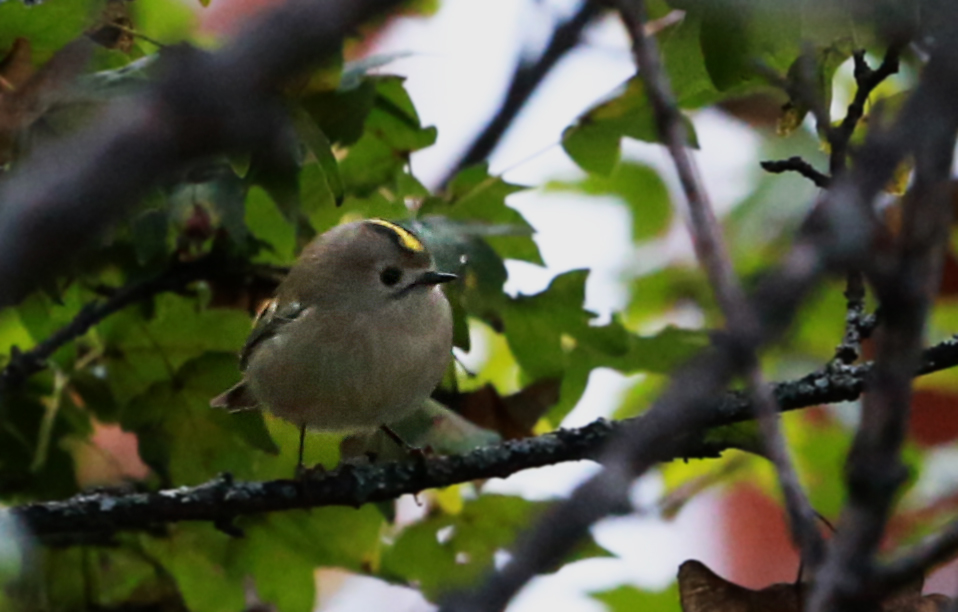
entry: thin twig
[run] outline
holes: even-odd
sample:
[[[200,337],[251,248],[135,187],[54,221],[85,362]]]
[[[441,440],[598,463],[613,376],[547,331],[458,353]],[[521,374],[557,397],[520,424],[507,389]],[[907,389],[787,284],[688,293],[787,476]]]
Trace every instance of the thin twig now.
[[[729,333],[745,338],[757,336],[755,316],[737,279],[717,220],[695,163],[687,147],[687,135],[667,77],[661,67],[654,39],[647,37],[644,31],[645,8],[642,0],[619,2],[621,16],[632,39],[636,65],[643,79],[654,110],[660,133],[669,151],[687,199],[689,212],[689,226],[699,263],[706,270],[711,286],[726,319]],[[803,557],[814,563],[824,554],[824,542],[818,529],[814,510],[806,497],[788,453],[773,396],[761,373],[755,352],[742,356],[747,383],[754,400],[766,454],[775,467],[784,497],[793,539],[803,552]]]
[[[812,181],[817,187],[825,189],[828,188],[831,182],[831,177],[816,170],[809,162],[798,156],[794,156],[784,160],[769,160],[760,162],[761,167],[768,172],[777,174],[791,171],[796,172]]]
[[[534,62],[523,58],[516,68],[506,95],[500,107],[490,121],[448,173],[440,184],[445,185],[460,171],[469,166],[486,160],[496,147],[521,110],[547,75],[567,53],[578,45],[583,31],[602,11],[601,3],[596,0],[582,0],[582,5],[574,15],[556,27],[545,50]]]
[[[833,177],[846,170],[849,142],[859,122],[864,115],[866,103],[874,89],[888,77],[898,72],[901,45],[891,45],[878,69],[872,70],[867,63],[864,50],[856,50],[853,55],[855,67],[854,72],[857,87],[855,95],[848,107],[844,118],[838,127],[829,129],[827,133],[830,149],[830,172]]]

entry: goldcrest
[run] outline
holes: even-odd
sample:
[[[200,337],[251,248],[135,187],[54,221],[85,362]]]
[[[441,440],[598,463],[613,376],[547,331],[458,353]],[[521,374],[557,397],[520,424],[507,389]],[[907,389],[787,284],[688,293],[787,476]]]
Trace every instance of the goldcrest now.
[[[243,380],[211,401],[211,406],[237,410],[263,408],[301,427],[300,463],[302,458],[302,434],[307,427],[318,430],[355,433],[372,431],[402,419],[421,407],[441,380],[452,359],[452,310],[439,285],[457,278],[452,274],[438,272],[426,247],[413,233],[388,221],[373,219],[340,225],[312,240],[278,288],[276,296],[262,309],[239,357]]]

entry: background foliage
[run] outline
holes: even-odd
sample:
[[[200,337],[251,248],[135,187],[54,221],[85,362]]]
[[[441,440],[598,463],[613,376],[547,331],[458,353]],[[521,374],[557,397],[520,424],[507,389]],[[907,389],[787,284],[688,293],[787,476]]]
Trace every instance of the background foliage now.
[[[88,252],[78,253],[69,270],[0,315],[0,351],[9,365],[95,304],[116,296],[118,290],[196,263],[209,272],[119,310],[53,353],[40,373],[4,385],[0,415],[0,498],[6,504],[61,499],[98,484],[150,489],[198,485],[225,471],[244,481],[289,477],[295,461],[296,427],[259,413],[228,414],[208,409],[208,400],[238,380],[236,356],[258,306],[308,239],[341,222],[374,215],[403,222],[423,236],[443,269],[463,275],[447,289],[455,309],[455,346],[466,352],[478,337],[490,351],[485,365],[472,375],[457,367],[445,380],[439,396],[471,407],[471,418],[513,438],[556,428],[581,398],[590,374],[599,367],[640,375],[615,413],[620,418],[640,414],[671,371],[708,342],[708,330],[721,321],[702,274],[680,258],[632,278],[629,305],[601,325],[583,306],[588,269],[563,273],[536,295],[508,295],[505,259],[543,264],[531,227],[509,203],[510,195],[529,189],[617,199],[631,213],[631,237],[637,246],[662,247],[674,222],[673,197],[655,168],[622,157],[621,139],[658,140],[652,109],[641,80],[632,78],[563,132],[561,146],[583,171],[581,178],[528,186],[509,184],[480,164],[462,169],[444,186],[430,190],[419,181],[408,164],[410,155],[435,143],[436,128],[422,125],[401,77],[389,75],[388,58],[362,57],[354,42],[324,66],[287,84],[282,95],[290,118],[283,152],[242,151],[206,159],[169,178]],[[417,588],[431,601],[454,589],[474,584],[545,504],[483,492],[477,484],[422,494],[423,519],[398,526],[389,507],[327,508],[245,517],[235,523],[246,537],[234,538],[206,523],[172,524],[150,533],[121,533],[111,541],[25,549],[0,564],[0,576],[8,581],[0,600],[9,609],[117,609],[134,605],[166,610],[236,610],[251,605],[249,593],[285,612],[313,609],[316,567],[337,567]],[[835,71],[857,49],[867,49],[873,64],[884,52],[868,29],[840,7],[811,2],[659,0],[648,3],[652,20],[685,10],[683,19],[664,25],[656,35],[678,102],[685,112],[714,106],[754,125],[768,159],[801,155],[821,169],[829,165],[816,134],[802,124],[807,108],[768,83],[768,71],[795,80],[802,47],[811,45],[816,83],[825,99],[850,97],[856,84]],[[155,75],[168,45],[184,41],[214,50],[222,42],[196,30],[196,8],[171,0],[57,0],[34,5],[8,0],[0,4],[0,153],[7,173],[43,143],[83,125],[109,101],[140,91]],[[815,198],[815,186],[798,175],[758,175],[750,192],[724,220],[737,269],[748,279],[777,257]],[[837,474],[850,441],[852,418],[846,409],[787,417],[788,436],[815,509],[831,518],[845,496]],[[765,357],[765,370],[775,379],[795,378],[830,361],[844,328],[845,302],[838,282],[821,290],[802,313],[785,345]],[[915,478],[901,503],[895,539],[908,542],[953,508],[954,489],[920,472],[952,435],[923,440],[916,432],[908,451]],[[777,495],[773,475],[762,458],[729,453],[721,460],[661,467],[668,494],[704,478],[711,484],[748,479]],[[652,593],[625,586],[593,596],[610,610],[677,607],[674,592]],[[115,426],[136,436],[142,466],[109,464],[94,436]],[[930,398],[947,406],[957,387],[953,373],[923,379],[914,418],[936,418]],[[955,265],[950,258],[929,341],[955,330]],[[912,86],[918,59],[907,56],[903,74],[877,88],[868,109],[885,100],[887,110]],[[337,464],[337,439],[315,433],[307,447],[309,463]],[[492,418],[505,396],[524,391],[537,400],[509,403],[509,420]],[[71,40],[94,40],[88,63],[77,62]],[[593,541],[568,562],[609,554]],[[741,427],[736,434],[748,449],[755,432]],[[673,320],[699,320],[699,325],[674,327]]]

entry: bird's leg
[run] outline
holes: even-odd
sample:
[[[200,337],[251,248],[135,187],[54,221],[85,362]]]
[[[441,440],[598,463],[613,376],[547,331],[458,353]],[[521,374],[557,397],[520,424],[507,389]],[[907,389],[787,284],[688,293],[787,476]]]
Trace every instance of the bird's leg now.
[[[379,427],[387,436],[401,448],[409,452],[413,451],[415,449],[404,440],[391,428],[388,425],[384,424]]]
[[[420,458],[424,458],[432,449],[428,447],[425,449],[413,446],[408,443],[391,428],[388,425],[384,424],[380,426],[381,431],[401,448],[411,455]]]
[[[306,425],[302,424],[300,431],[298,455],[298,460],[296,468],[296,476],[301,477],[307,472],[303,462]]]

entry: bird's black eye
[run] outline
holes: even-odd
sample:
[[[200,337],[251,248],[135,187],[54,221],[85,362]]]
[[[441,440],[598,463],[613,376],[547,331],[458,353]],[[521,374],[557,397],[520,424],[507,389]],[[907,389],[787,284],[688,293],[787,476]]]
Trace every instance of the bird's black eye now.
[[[387,286],[392,286],[398,283],[402,276],[402,272],[399,268],[393,267],[388,267],[383,270],[380,275],[380,279],[383,284]]]

